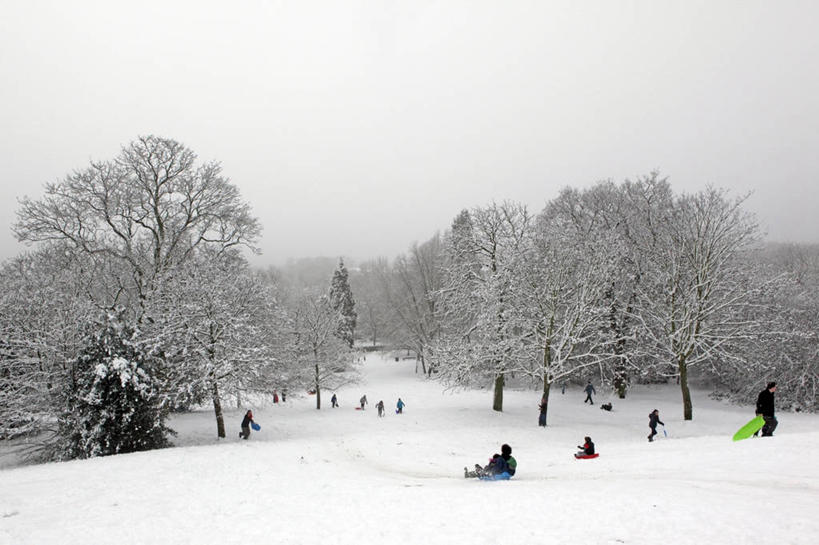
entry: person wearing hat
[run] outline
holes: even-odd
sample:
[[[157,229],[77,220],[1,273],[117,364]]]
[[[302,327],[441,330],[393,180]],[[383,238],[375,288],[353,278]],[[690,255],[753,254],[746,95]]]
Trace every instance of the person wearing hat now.
[[[761,430],[763,437],[771,437],[778,424],[778,422],[775,416],[775,406],[774,395],[776,391],[776,382],[769,382],[765,390],[759,393],[756,405],[756,412],[757,416],[763,416],[765,423]]]

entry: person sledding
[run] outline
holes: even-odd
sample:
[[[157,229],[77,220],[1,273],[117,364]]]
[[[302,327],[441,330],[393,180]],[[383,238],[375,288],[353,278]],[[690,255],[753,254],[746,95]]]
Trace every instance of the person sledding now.
[[[584,439],[584,444],[581,446],[578,445],[577,448],[581,450],[574,454],[575,458],[584,458],[593,456],[595,453],[595,446],[593,442],[590,437],[586,436]]]
[[[508,444],[503,444],[501,450],[501,454],[494,454],[490,459],[488,464],[483,467],[476,463],[474,470],[470,472],[465,466],[464,471],[465,478],[509,478],[515,475],[517,464],[516,459],[511,455],[512,449]]]
[[[658,423],[664,426],[664,424],[659,418],[659,412],[656,408],[649,415],[649,425],[651,432],[648,436],[648,441],[653,443],[653,437],[658,434],[656,428]]]
[[[239,434],[240,438],[247,440],[251,433],[250,425],[254,423],[252,411],[248,410],[244,416],[241,425],[241,430],[242,430]]]

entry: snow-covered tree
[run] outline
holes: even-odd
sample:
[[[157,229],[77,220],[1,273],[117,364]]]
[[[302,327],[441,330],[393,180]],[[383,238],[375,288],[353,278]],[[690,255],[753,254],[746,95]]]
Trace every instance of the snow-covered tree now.
[[[379,270],[380,288],[387,302],[392,325],[391,331],[396,344],[415,350],[424,373],[432,374],[434,367],[429,365],[432,347],[440,328],[437,298],[443,286],[443,270],[444,248],[440,234],[419,245],[414,243],[407,253],[397,257],[390,268],[384,267]]]
[[[338,316],[338,322],[336,335],[347,343],[350,348],[353,348],[357,316],[355,309],[355,301],[349,284],[348,273],[342,259],[339,259],[338,268],[334,271],[329,292],[329,299],[332,307],[336,312]]]
[[[88,168],[76,171],[57,183],[47,183],[44,198],[37,200],[22,198],[14,230],[20,241],[40,243],[54,241],[65,242],[64,248],[80,256],[84,267],[91,270],[94,287],[88,292],[100,306],[123,305],[139,318],[158,280],[164,273],[190,258],[198,248],[207,246],[218,251],[242,245],[252,247],[260,232],[260,226],[240,197],[238,189],[222,176],[220,164],[212,162],[197,165],[195,153],[177,141],[148,135],[129,143],[114,160],[92,162]]]
[[[291,322],[291,339],[293,356],[301,373],[302,383],[316,393],[316,409],[321,409],[321,394],[324,389],[335,389],[354,380],[356,376],[353,361],[353,355],[347,342],[337,336],[338,314],[326,295],[318,295],[308,291],[298,299],[294,308],[290,310]]]
[[[433,360],[440,377],[445,381],[461,384],[490,379],[494,386],[493,409],[502,412],[505,375],[520,357],[522,332],[515,321],[510,301],[512,288],[521,253],[526,251],[533,220],[524,205],[507,202],[463,212],[455,219],[448,241],[448,254],[441,298],[446,314],[447,330],[437,338],[433,352]]]
[[[531,250],[521,254],[522,258],[509,293],[510,319],[523,333],[521,340],[528,353],[518,361],[513,370],[537,379],[543,386],[542,403],[548,407],[550,388],[553,383],[576,375],[584,369],[597,365],[614,357],[613,342],[607,332],[609,315],[605,297],[611,270],[616,265],[611,249],[614,237],[599,233],[594,237],[580,237],[560,216],[551,214],[548,206],[538,217],[536,233],[533,237]]]
[[[741,310],[753,301],[754,291],[743,257],[756,238],[757,227],[753,217],[742,209],[743,198],[728,199],[724,191],[709,188],[696,194],[677,197],[670,212],[659,220],[656,230],[650,236],[658,238],[642,248],[649,258],[645,277],[651,280],[642,282],[636,312],[643,326],[641,332],[657,351],[660,364],[678,376],[682,394],[684,419],[692,420],[693,412],[688,376],[689,370],[696,365],[709,364],[737,358],[735,351],[730,350],[733,343],[751,333],[755,323]]]
[[[219,437],[225,437],[222,403],[225,396],[237,396],[246,391],[263,392],[286,387],[281,356],[284,343],[283,333],[284,321],[268,284],[251,272],[245,260],[235,252],[203,252],[196,259],[176,269],[164,278],[153,307],[148,309],[150,324],[145,326],[162,350],[166,360],[165,369],[166,388],[176,407],[207,398],[212,402]]]
[[[161,448],[169,445],[168,436],[174,433],[165,424],[169,408],[161,402],[159,383],[155,380],[156,363],[140,342],[138,332],[124,322],[121,314],[109,313],[104,321],[90,335],[86,346],[77,359],[74,375],[64,386],[65,408],[59,419],[60,442],[54,456],[58,459],[86,458]]]
[[[0,438],[22,435],[47,437],[44,431],[53,431],[54,416],[60,413],[62,385],[73,373],[77,355],[82,347],[84,326],[98,313],[84,293],[84,285],[79,279],[81,275],[72,261],[55,245],[8,261],[0,269]]]

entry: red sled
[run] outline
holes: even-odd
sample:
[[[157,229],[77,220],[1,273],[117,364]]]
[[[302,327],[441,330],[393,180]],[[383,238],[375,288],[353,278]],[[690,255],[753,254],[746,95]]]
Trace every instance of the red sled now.
[[[363,408],[361,407],[355,407],[355,410],[363,410]]]
[[[587,454],[581,455],[575,454],[575,458],[578,459],[591,459],[599,457],[599,453],[594,453],[596,454],[586,455]]]

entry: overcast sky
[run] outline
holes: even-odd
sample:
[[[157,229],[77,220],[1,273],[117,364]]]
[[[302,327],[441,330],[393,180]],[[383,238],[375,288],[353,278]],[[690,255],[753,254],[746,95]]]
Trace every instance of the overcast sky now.
[[[508,199],[522,201],[537,211],[564,186],[586,187],[601,179],[624,180],[659,169],[678,191],[695,191],[709,184],[754,194],[748,202],[773,240],[819,241],[819,2],[700,2],[390,1],[174,2],[16,2],[3,0],[0,34],[0,260],[25,250],[10,233],[19,197],[41,197],[44,182],[55,181],[93,159],[111,159],[136,136],[154,134],[183,142],[205,160],[217,159],[264,225],[259,265],[305,256],[392,257],[447,226],[460,209]]]

